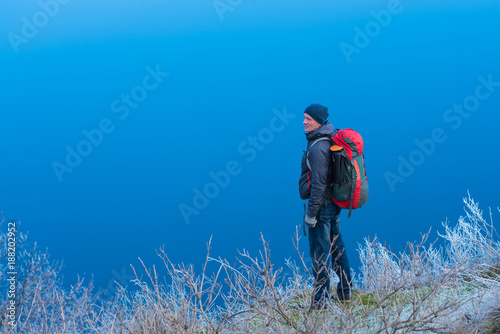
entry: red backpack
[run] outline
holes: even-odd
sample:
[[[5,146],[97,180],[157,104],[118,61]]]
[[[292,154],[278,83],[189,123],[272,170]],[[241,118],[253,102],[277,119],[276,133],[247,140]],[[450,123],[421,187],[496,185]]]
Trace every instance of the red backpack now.
[[[348,219],[350,217],[353,209],[359,208],[367,202],[369,193],[363,153],[363,139],[359,133],[351,129],[338,130],[330,137],[326,137],[318,138],[314,143],[321,140],[327,140],[331,141],[332,145],[330,149],[332,152],[333,174],[333,184],[330,186],[333,191],[332,199],[339,207],[349,209]]]

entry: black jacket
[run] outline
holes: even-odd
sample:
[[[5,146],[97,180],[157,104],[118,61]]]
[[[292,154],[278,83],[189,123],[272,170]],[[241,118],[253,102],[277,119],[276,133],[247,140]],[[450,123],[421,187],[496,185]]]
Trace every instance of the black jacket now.
[[[311,217],[315,217],[318,213],[322,204],[329,200],[329,194],[327,190],[332,183],[332,172],[331,174],[332,163],[330,147],[331,147],[330,141],[326,140],[317,141],[311,148],[311,144],[320,137],[325,136],[331,136],[334,131],[334,126],[327,122],[316,130],[311,133],[307,133],[306,137],[308,141],[307,150],[302,157],[301,168],[301,176],[299,180],[299,192],[302,199],[309,199],[307,210],[307,214]],[[306,163],[307,155],[307,151],[309,151],[309,161],[311,169],[310,171]]]

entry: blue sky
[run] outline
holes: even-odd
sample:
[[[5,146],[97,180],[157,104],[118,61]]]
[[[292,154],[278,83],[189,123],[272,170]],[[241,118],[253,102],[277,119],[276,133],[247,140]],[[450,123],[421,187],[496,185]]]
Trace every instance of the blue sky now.
[[[233,8],[219,15],[212,1],[68,1],[64,4],[53,1],[4,1],[0,6],[0,68],[2,87],[0,135],[0,206],[6,218],[20,220],[23,228],[43,248],[48,247],[53,259],[64,259],[66,280],[73,281],[77,274],[93,274],[100,287],[124,270],[130,276],[129,264],[138,265],[137,256],[153,264],[157,247],[164,245],[174,262],[201,263],[209,237],[213,236],[213,255],[234,258],[237,249],[256,250],[260,231],[270,240],[276,262],[295,255],[291,241],[296,226],[301,223],[302,205],[297,191],[301,153],[305,146],[302,122],[303,110],[311,103],[322,103],[330,109],[330,121],[338,128],[353,128],[363,134],[371,200],[348,220],[342,213],[342,227],[352,266],[357,269],[357,244],[375,235],[398,251],[408,242],[419,239],[420,232],[439,230],[441,221],[456,220],[462,212],[461,200],[469,192],[484,208],[499,206],[499,179],[496,175],[500,93],[500,44],[500,7],[496,1],[426,1],[357,1],[323,2],[247,1],[219,2]],[[186,221],[179,208],[183,204],[194,208],[195,193],[214,183],[212,176],[229,168],[234,172],[227,184],[214,188],[209,203]],[[68,148],[89,153],[59,178],[53,162],[67,165]],[[95,128],[102,132],[89,147],[84,143]],[[349,45],[358,51],[347,55],[341,46]],[[12,43],[13,34],[26,39],[20,44]],[[471,110],[458,112],[454,105],[465,105]],[[409,160],[415,163],[408,169],[400,165]],[[37,22],[36,33],[25,26]],[[301,242],[307,254],[307,240]],[[251,138],[259,141],[252,148]]]

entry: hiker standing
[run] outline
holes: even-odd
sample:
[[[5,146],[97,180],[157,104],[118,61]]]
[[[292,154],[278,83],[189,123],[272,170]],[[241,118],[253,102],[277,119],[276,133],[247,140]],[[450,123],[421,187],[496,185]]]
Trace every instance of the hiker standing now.
[[[304,224],[308,227],[310,252],[315,280],[315,308],[324,306],[324,298],[328,298],[330,285],[329,268],[330,260],[334,271],[338,276],[340,280],[337,286],[337,297],[341,300],[349,300],[351,296],[351,278],[349,262],[340,230],[340,214],[341,208],[334,203],[331,197],[329,188],[332,183],[332,170],[333,166],[330,149],[331,145],[329,140],[323,140],[333,135],[334,127],[328,121],[328,108],[318,104],[312,104],[304,110],[304,122],[307,141],[307,150],[302,157],[301,168],[301,176],[299,182],[300,195],[302,199],[308,199],[304,220]],[[324,139],[318,141],[319,137]]]

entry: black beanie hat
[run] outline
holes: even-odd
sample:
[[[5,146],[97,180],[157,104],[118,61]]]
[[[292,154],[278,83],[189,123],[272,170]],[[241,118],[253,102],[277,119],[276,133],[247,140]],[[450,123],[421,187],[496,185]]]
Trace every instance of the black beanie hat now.
[[[312,104],[306,108],[304,112],[304,113],[308,114],[312,118],[321,125],[325,124],[327,120],[329,115],[328,112],[328,108],[319,104]]]

